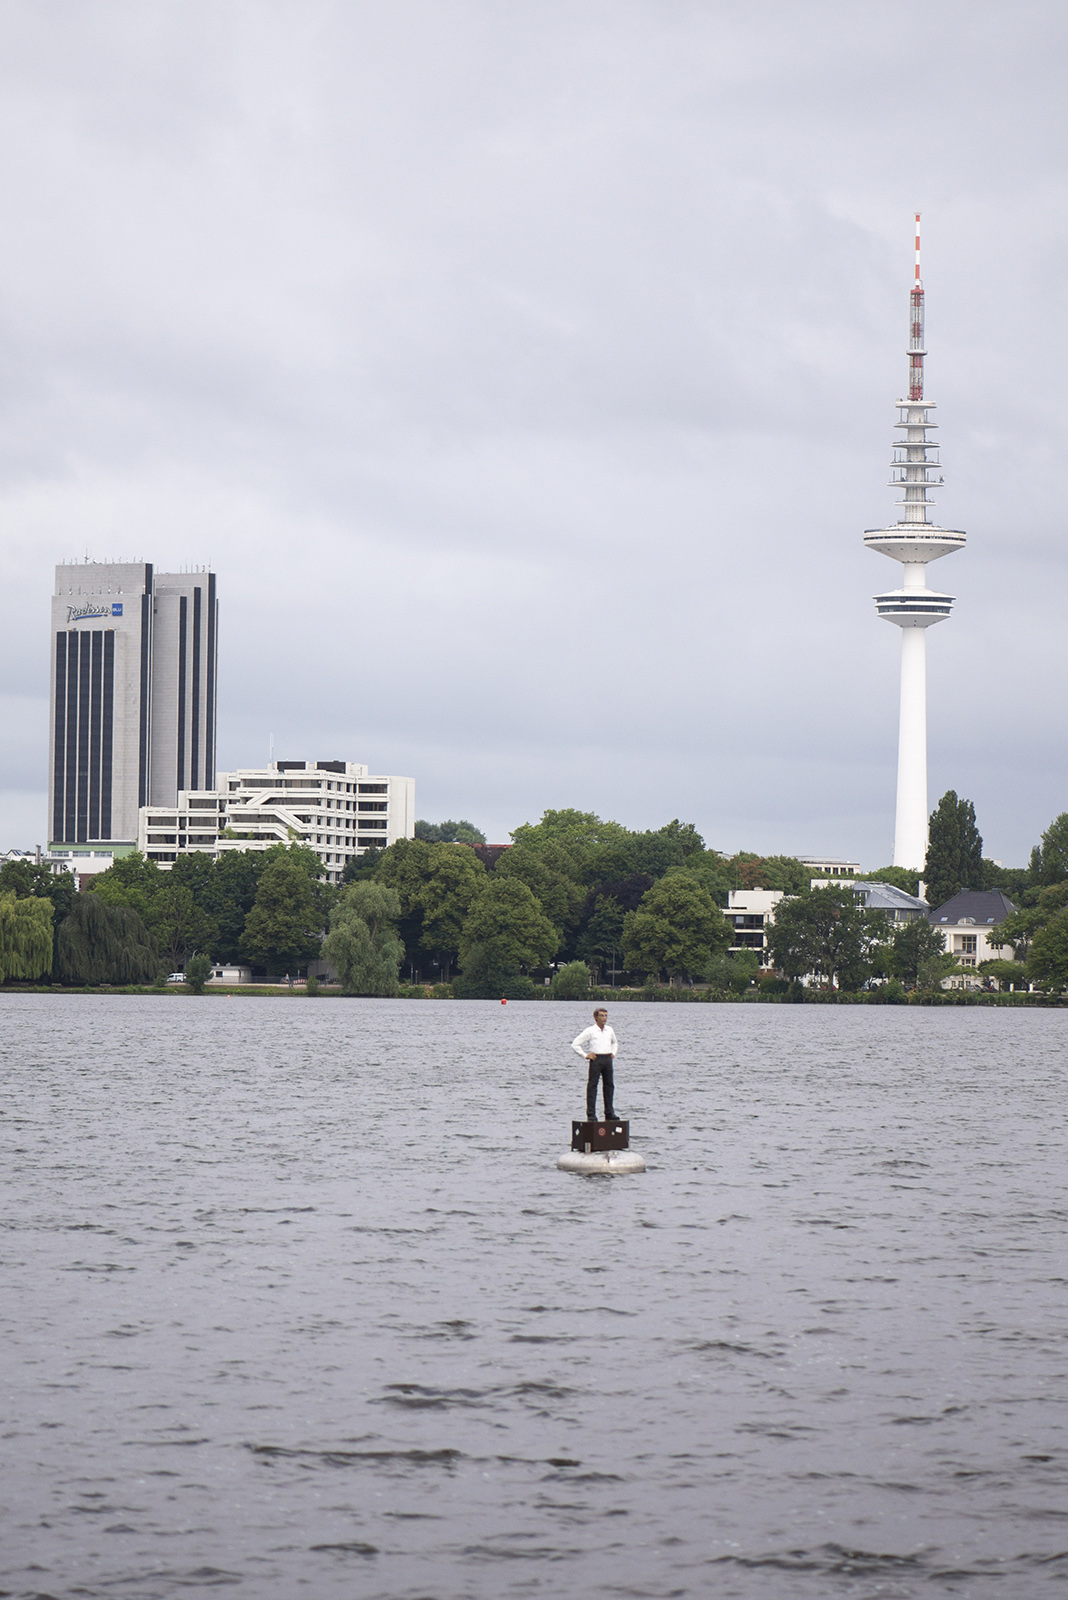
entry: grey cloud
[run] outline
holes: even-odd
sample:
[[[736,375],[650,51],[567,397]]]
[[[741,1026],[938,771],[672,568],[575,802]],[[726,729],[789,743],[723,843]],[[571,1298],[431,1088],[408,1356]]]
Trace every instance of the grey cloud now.
[[[931,797],[951,785],[974,799],[992,853],[1019,861],[1053,813],[1065,808],[1065,563],[1059,488],[1065,425],[1064,13],[1060,5],[934,4],[908,15],[861,4],[311,4],[7,5],[0,75],[0,343],[5,361],[0,486],[9,625],[0,639],[0,689],[22,707],[3,736],[3,790],[43,795],[46,636],[50,565],[85,551],[214,564],[222,596],[220,764],[262,759],[272,730],[280,753],[342,754],[416,776],[420,814],[468,814],[498,837],[546,805],[583,804],[637,825],[691,816],[713,842],[770,849],[838,849],[881,865],[892,833],[897,634],[877,621],[869,597],[890,578],[858,538],[891,514],[888,441],[901,382],[912,210],[924,209],[931,379],[947,462],[940,514],[972,539],[938,578],[959,599],[955,617],[930,637]],[[21,798],[0,816],[4,843],[30,843]]]

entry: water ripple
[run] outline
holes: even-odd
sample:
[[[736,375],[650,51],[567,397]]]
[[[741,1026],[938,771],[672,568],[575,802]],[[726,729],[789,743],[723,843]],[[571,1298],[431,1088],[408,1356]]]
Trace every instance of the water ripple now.
[[[1063,1596],[1068,1578],[1068,1452],[1065,1448],[1068,1012],[783,1007],[618,1007],[619,1099],[649,1166],[643,1177],[585,1182],[554,1170],[583,1090],[567,1044],[584,1019],[582,1006],[105,997],[0,995],[0,1097],[5,1455],[0,1591],[19,1600],[162,1600],[224,1588],[256,1600],[547,1600],[576,1593],[593,1600],[875,1600]]]

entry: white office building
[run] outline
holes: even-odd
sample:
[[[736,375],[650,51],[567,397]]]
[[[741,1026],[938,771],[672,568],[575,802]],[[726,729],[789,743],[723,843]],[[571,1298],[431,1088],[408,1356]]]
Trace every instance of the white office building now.
[[[167,870],[180,854],[201,853],[217,858],[228,851],[263,851],[277,845],[304,844],[319,854],[327,881],[339,882],[346,862],[372,848],[384,848],[401,839],[413,837],[415,820],[414,780],[408,777],[372,775],[364,764],[333,761],[276,761],[265,767],[220,773],[213,789],[180,790],[176,804],[144,806],[139,813],[136,848]]]
[[[213,573],[156,574],[151,563],[88,563],[57,566],[52,608],[49,849],[53,860],[109,865],[114,855],[130,853],[138,835],[138,809],[149,804],[174,806],[180,790],[210,788],[215,782],[217,614]]]
[[[734,955],[745,953],[756,954],[762,967],[768,964],[768,936],[774,920],[775,909],[784,897],[784,890],[757,889],[730,890],[728,896],[728,906],[724,915],[735,931],[728,953]]]

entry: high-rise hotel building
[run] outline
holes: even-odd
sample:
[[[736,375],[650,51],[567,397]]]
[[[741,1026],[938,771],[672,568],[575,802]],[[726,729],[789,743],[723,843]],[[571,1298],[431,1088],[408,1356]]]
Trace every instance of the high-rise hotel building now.
[[[86,563],[57,566],[53,600],[50,767],[50,847],[120,843],[132,846],[138,838],[139,808],[146,805],[175,806],[179,790],[212,790],[215,780],[218,607],[213,573],[156,574],[151,563]]]

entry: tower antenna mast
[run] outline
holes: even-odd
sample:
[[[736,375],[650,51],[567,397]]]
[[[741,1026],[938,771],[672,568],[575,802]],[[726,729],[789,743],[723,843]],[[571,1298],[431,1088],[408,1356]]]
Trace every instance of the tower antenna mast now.
[[[909,378],[909,401],[922,401],[924,393],[925,324],[924,297],[921,274],[921,213],[915,213],[915,275],[910,297]]]
[[[937,427],[928,414],[936,407],[924,397],[925,302],[920,259],[920,213],[915,214],[915,276],[910,293],[907,399],[897,401],[899,438],[894,440],[891,486],[903,490],[899,522],[886,528],[866,531],[863,539],[868,548],[897,560],[902,566],[902,587],[874,597],[878,614],[901,629],[901,673],[896,815],[893,864],[917,871],[923,870],[927,847],[926,628],[949,617],[954,598],[927,588],[926,564],[965,546],[965,533],[944,529],[928,519],[930,487],[941,485],[937,444],[929,436]]]

